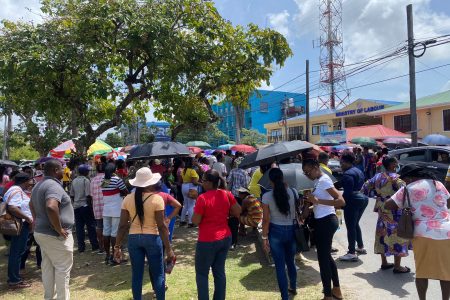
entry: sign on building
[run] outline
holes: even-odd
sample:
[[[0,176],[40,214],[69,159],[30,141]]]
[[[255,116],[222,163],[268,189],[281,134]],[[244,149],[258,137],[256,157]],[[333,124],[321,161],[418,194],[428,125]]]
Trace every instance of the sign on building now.
[[[321,142],[331,142],[332,140],[337,141],[341,143],[346,143],[347,141],[347,134],[346,130],[335,130],[337,131],[321,132],[320,134],[320,138]]]

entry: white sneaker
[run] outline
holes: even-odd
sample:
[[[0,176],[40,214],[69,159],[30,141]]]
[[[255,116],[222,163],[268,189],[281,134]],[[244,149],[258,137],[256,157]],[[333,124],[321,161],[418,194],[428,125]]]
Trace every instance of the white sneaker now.
[[[342,261],[354,262],[358,261],[358,256],[354,254],[348,253],[343,256],[339,257],[339,260]]]

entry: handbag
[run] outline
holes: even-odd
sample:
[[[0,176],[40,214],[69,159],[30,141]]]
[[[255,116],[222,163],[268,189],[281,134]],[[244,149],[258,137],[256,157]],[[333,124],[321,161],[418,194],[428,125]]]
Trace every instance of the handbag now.
[[[22,220],[16,217],[8,211],[8,203],[10,198],[15,194],[20,192],[17,192],[13,194],[4,202],[0,203],[0,233],[6,235],[13,236],[19,236],[22,228]]]
[[[292,191],[294,196],[295,202],[295,217],[293,221],[295,238],[296,242],[297,250],[297,252],[306,252],[310,250],[307,240],[305,235],[304,228],[299,221],[299,219],[300,215],[298,210],[300,206],[300,202],[298,197],[296,196],[296,192],[292,187],[291,189]]]
[[[413,215],[411,208],[410,197],[408,191],[406,187],[404,187],[403,204],[404,206],[402,210],[402,215],[401,215],[398,223],[397,236],[401,238],[408,239],[413,239],[414,237],[414,222],[412,217]]]

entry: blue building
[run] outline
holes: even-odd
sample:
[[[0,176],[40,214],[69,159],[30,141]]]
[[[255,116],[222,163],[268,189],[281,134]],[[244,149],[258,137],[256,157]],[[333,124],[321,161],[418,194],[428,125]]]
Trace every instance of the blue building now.
[[[248,107],[244,113],[244,128],[255,130],[262,134],[267,134],[263,124],[277,122],[283,119],[286,105],[287,105],[286,112],[287,118],[295,117],[304,113],[305,109],[306,98],[305,94],[276,91],[258,90],[253,92],[248,101]],[[213,110],[220,118],[218,128],[228,136],[230,140],[235,141],[236,133],[236,117],[233,105],[225,100],[219,104],[212,105]],[[225,143],[228,141],[224,140],[219,142]]]

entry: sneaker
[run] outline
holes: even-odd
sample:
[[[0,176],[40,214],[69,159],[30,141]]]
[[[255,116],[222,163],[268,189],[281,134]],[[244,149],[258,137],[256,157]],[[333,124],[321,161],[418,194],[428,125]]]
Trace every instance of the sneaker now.
[[[104,250],[100,250],[96,253],[99,255],[105,255],[105,251]]]
[[[354,262],[358,261],[358,259],[357,255],[349,253],[348,253],[343,256],[339,257],[339,260],[342,261]]]
[[[360,255],[366,255],[367,253],[366,249],[362,248],[358,248],[356,249],[356,253],[358,253]]]

